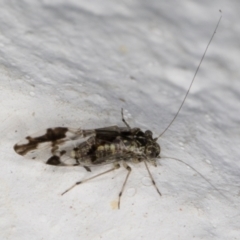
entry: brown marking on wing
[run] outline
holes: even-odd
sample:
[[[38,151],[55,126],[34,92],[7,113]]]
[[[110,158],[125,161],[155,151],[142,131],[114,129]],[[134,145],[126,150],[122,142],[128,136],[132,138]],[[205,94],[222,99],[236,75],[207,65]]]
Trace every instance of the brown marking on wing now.
[[[55,155],[51,157],[47,160],[46,164],[53,165],[61,165],[62,164],[60,160],[60,157]]]
[[[68,130],[68,128],[60,127],[56,127],[58,128],[50,128],[46,130],[48,131],[44,135],[37,137],[34,138],[30,136],[26,137],[26,138],[28,141],[28,143],[24,144],[19,144],[21,145],[16,144],[14,145],[14,149],[17,153],[21,155],[25,155],[30,151],[37,149],[38,145],[41,143],[48,142],[52,142],[52,146],[55,146],[58,140],[62,139],[66,137],[66,133]]]

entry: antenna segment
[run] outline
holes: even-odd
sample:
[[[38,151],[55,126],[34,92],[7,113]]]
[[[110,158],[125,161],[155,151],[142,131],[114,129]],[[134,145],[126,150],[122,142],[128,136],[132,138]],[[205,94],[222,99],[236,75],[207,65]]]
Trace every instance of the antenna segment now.
[[[191,83],[185,96],[177,112],[172,120],[162,133],[154,140],[156,141],[167,131],[172,124],[174,122],[183,106],[188,95],[194,81],[199,70],[203,60],[205,57],[207,51],[210,45],[217,30],[222,17],[221,10],[219,10],[219,11],[221,15],[215,28],[210,40],[209,41],[203,55],[202,56],[197,68],[192,79]]]

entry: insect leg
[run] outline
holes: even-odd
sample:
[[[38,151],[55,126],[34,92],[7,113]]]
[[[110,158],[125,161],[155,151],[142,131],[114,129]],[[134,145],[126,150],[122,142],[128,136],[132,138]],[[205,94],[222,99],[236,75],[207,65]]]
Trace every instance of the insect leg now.
[[[120,164],[114,164],[114,167],[106,171],[96,175],[87,179],[80,181],[76,182],[76,183],[61,194],[62,195],[63,195],[72,189],[76,186],[83,183],[98,177],[105,174],[115,170],[116,169],[120,168]]]
[[[130,125],[128,124],[124,118],[123,109],[123,107],[121,110],[122,120],[126,126],[130,129],[131,129]]]
[[[131,172],[131,167],[127,165],[125,161],[123,161],[123,165],[128,171],[128,173],[127,174],[121,190],[119,194],[118,203],[118,209],[120,209],[120,200],[125,187],[128,179]]]
[[[145,159],[144,161],[143,159],[143,161],[145,165],[149,175],[156,190],[160,196],[162,196],[161,192],[159,190],[156,185],[151,173],[150,172]]]

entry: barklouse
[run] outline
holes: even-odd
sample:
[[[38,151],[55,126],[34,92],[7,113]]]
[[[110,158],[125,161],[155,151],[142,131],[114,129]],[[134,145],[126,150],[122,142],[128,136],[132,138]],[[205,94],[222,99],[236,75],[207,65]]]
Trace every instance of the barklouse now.
[[[114,165],[108,170],[84,180],[79,181],[62,193],[62,195],[66,193],[73,188],[78,185],[120,168],[121,164],[127,171],[121,190],[118,197],[118,208],[120,208],[121,197],[132,169],[127,163],[139,163],[143,162],[154,186],[158,194],[161,196],[161,193],[156,185],[147,163],[157,166],[156,162],[160,155],[160,146],[157,141],[169,128],[175,120],[179,113],[187,97],[203,60],[210,44],[215,34],[221,19],[221,16],[216,27],[195,72],[190,85],[186,94],[176,114],[172,120],[162,133],[157,137],[153,138],[153,133],[149,130],[144,131],[139,128],[131,128],[124,117],[123,108],[121,112],[123,122],[125,127],[112,126],[103,128],[91,129],[76,129],[64,127],[48,128],[43,132],[28,136],[22,141],[14,145],[14,150],[19,154],[34,159],[38,159],[41,151],[45,151],[48,155],[47,159],[39,159],[48,165],[63,166],[83,166],[87,171],[91,171],[91,167],[109,164]],[[202,174],[192,167],[179,159],[171,158],[186,165],[195,171],[207,181],[213,188],[219,192]]]

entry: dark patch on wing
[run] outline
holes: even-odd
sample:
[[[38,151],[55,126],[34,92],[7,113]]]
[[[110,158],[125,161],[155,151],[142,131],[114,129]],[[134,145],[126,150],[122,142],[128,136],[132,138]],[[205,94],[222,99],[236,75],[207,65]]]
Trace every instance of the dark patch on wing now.
[[[67,153],[65,152],[67,151],[64,150],[60,151],[60,156],[64,156],[63,155]]]
[[[60,127],[56,127],[58,128],[50,128],[46,130],[46,134],[43,135],[38,137],[34,137],[34,138],[30,136],[26,137],[26,138],[29,142],[25,144],[20,145],[16,144],[14,145],[14,149],[18,154],[23,155],[27,154],[30,151],[37,149],[38,145],[38,144],[46,142],[52,142],[52,146],[54,146],[58,140],[62,139],[66,137],[66,133],[68,130],[68,128]]]
[[[110,127],[109,128],[105,128],[95,129],[96,133],[96,139],[102,140],[110,143],[114,142],[119,137],[124,140],[129,140],[134,139],[137,137],[144,137],[144,133],[138,128],[134,128],[130,129],[126,128]]]
[[[61,165],[60,157],[55,155],[51,157],[47,160],[46,164],[53,165]]]

